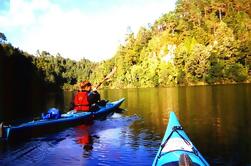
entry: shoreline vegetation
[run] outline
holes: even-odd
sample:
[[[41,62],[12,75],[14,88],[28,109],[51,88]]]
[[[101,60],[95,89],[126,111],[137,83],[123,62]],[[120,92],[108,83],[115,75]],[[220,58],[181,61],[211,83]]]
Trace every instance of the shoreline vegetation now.
[[[10,89],[11,82],[16,81],[21,82],[21,86],[28,89],[31,84],[34,89],[40,89],[49,91],[62,90],[76,90],[80,81],[88,79],[95,85],[101,80],[116,66],[117,70],[113,77],[105,83],[102,88],[136,88],[159,87],[188,86],[245,83],[251,83],[251,12],[250,8],[251,4],[249,0],[237,1],[239,0],[223,0],[219,2],[211,0],[206,1],[202,0],[193,1],[178,0],[176,6],[175,10],[164,14],[151,25],[150,24],[146,27],[141,27],[138,32],[129,31],[123,44],[119,45],[114,55],[111,59],[96,63],[83,58],[82,60],[78,61],[63,58],[60,54],[52,55],[48,52],[44,51],[37,51],[36,55],[31,55],[13,46],[7,42],[7,37],[0,31],[0,72],[3,82],[4,88]],[[26,70],[19,70],[24,67]],[[6,74],[10,71],[11,74]]]
[[[141,27],[138,32],[128,31],[124,43],[118,46],[117,50],[112,58],[101,62],[95,63],[83,58],[79,61],[63,58],[60,54],[52,55],[48,52],[44,51],[39,51],[34,55],[27,53],[7,42],[7,38],[3,32],[0,32],[0,102],[0,122],[15,122],[15,120],[28,118],[28,116],[33,117],[39,113],[44,112],[46,96],[48,92],[56,92],[64,90],[69,91],[77,90],[79,82],[88,79],[95,85],[102,81],[116,66],[116,71],[111,79],[102,84],[102,89],[162,87],[185,86],[192,86],[247,83],[251,83],[251,0],[223,0],[219,1],[211,0],[177,0],[176,6],[175,10],[164,14],[151,25],[150,24],[146,27]],[[102,25],[99,30],[102,31]]]

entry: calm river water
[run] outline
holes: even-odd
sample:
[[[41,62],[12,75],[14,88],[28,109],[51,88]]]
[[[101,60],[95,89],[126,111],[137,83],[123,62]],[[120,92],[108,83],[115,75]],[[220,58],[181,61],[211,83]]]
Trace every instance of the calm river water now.
[[[116,165],[151,165],[156,154],[165,131],[169,116],[169,111],[174,111],[179,119],[182,126],[192,141],[211,165],[230,166],[247,166],[251,164],[251,84],[241,84],[239,85],[227,85],[209,86],[166,88],[129,89],[115,90],[104,90],[100,91],[102,97],[111,101],[124,97],[126,100],[121,107],[125,109],[124,113],[116,113],[105,120],[101,121],[95,121],[93,124],[80,126],[63,130],[63,131],[37,138],[33,138],[23,142],[14,144],[0,143],[0,165],[44,165],[48,166],[53,165],[99,165],[103,166]],[[57,107],[65,111],[69,110],[69,105],[72,93],[66,92],[60,95],[53,94],[48,97],[46,108]]]

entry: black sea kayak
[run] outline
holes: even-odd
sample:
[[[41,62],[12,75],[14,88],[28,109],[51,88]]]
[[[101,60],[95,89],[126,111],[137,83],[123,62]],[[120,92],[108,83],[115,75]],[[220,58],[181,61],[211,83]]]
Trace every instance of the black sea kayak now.
[[[106,116],[112,113],[121,105],[124,100],[124,98],[120,99],[121,100],[105,103],[107,104],[103,106],[99,106],[98,110],[94,112],[83,112],[71,114],[63,114],[61,118],[57,119],[46,119],[33,121],[21,124],[17,126],[3,126],[2,129],[2,138],[8,140],[16,139],[20,138],[29,137],[42,134],[68,127],[70,127],[82,124],[91,120]]]
[[[191,141],[184,131],[177,118],[174,112],[171,112],[170,115],[168,124],[163,140],[152,165],[155,166],[163,166],[161,165],[170,166],[177,166],[181,165],[192,166],[209,166],[208,162],[205,159],[201,154],[196,148]]]

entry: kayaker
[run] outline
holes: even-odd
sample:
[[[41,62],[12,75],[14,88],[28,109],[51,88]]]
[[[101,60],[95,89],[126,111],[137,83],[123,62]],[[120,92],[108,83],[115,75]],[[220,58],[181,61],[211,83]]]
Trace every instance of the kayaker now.
[[[86,112],[89,111],[95,111],[95,103],[97,103],[100,99],[100,94],[98,93],[96,89],[92,89],[92,84],[87,80],[86,80],[80,83],[80,89],[74,96],[74,97],[73,101],[71,105],[71,110],[82,111]]]

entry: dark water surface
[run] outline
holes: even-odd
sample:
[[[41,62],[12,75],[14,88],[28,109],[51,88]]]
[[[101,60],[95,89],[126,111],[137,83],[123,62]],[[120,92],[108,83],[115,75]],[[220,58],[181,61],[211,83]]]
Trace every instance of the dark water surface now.
[[[169,116],[169,111],[174,111],[179,119],[186,132],[198,149],[205,157],[211,165],[235,166],[246,166],[251,165],[251,84],[242,84],[240,85],[228,85],[191,87],[165,88],[130,89],[120,90],[103,90],[100,92],[102,97],[113,101],[125,96],[126,100],[121,107],[127,110],[122,114],[116,113],[105,120],[101,121],[96,121],[92,124],[66,129],[60,132],[37,138],[33,138],[23,142],[12,144],[0,143],[0,165],[98,165],[104,166],[113,165],[151,165],[156,154],[165,131]],[[46,103],[46,108],[57,107],[65,111],[69,109],[69,104],[72,93],[66,92],[61,95],[52,94]]]

